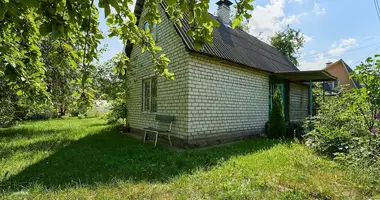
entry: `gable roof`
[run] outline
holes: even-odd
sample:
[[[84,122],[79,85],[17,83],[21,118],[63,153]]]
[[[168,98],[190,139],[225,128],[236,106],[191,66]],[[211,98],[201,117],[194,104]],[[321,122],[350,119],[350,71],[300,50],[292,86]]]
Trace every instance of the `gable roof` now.
[[[196,50],[193,44],[193,38],[185,33],[191,29],[188,16],[184,15],[184,17],[181,21],[183,26],[174,25],[179,35],[189,51],[198,53],[214,57],[216,57],[262,71],[271,72],[295,72],[300,70],[292,63],[280,52],[275,48],[259,40],[255,37],[238,28],[233,29],[226,25],[220,22],[220,27],[214,28],[213,37],[213,45],[208,44],[204,44],[200,51]],[[143,8],[144,0],[137,0],[135,10],[135,15],[140,18]],[[165,1],[162,1],[161,5],[164,10],[167,7]],[[211,19],[218,19],[211,14],[210,14]]]
[[[344,59],[341,59],[337,61],[338,62],[333,63],[330,65],[326,67],[325,66],[325,70],[330,67],[339,62],[341,62],[345,68],[348,74],[348,76],[351,76],[350,75],[353,71],[351,67],[349,67],[349,65],[344,61],[342,60]],[[362,88],[362,87],[358,81],[354,78],[349,77],[349,79],[353,82],[353,85],[357,88]]]
[[[352,71],[353,73],[353,70],[349,67],[347,63],[341,59],[340,61],[342,62],[346,69],[349,74],[351,74]],[[358,81],[353,77],[351,78],[350,78],[355,86],[357,87],[355,88],[360,88],[362,87]]]

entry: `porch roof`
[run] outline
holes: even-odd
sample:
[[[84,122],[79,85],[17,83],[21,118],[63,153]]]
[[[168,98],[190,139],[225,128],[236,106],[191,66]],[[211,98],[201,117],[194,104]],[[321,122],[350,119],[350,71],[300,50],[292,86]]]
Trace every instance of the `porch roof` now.
[[[335,77],[326,71],[324,70],[315,70],[313,71],[302,71],[282,72],[278,72],[274,73],[275,76],[297,82],[307,82],[311,81],[315,82],[324,81],[334,81],[338,78],[336,77]]]

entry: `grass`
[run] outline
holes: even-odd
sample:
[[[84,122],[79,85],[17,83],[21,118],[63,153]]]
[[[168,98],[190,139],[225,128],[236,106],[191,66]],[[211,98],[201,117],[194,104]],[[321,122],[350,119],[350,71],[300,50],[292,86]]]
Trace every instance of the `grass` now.
[[[4,199],[110,199],[275,199],[373,199],[380,198],[380,184],[378,180],[358,170],[344,168],[336,163],[317,155],[305,146],[287,141],[261,139],[241,142],[230,145],[211,148],[203,150],[173,151],[159,145],[155,149],[150,143],[143,146],[142,142],[119,133],[117,126],[107,125],[102,119],[68,119],[32,122],[25,122],[21,125],[6,129],[0,129],[0,197]]]

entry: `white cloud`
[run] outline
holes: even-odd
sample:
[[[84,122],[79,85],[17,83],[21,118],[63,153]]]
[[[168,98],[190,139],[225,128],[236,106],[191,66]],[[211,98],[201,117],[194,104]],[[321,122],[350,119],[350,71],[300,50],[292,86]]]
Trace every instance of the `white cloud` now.
[[[288,16],[284,17],[281,21],[281,24],[284,25],[296,24],[300,24],[301,23],[300,21],[301,17],[305,16],[306,15],[308,14],[304,13],[300,13],[302,14]]]
[[[260,37],[265,38],[269,36],[271,36],[276,32],[282,29],[282,25],[279,20],[286,16],[285,15],[284,10],[285,4],[285,0],[271,0],[270,3],[264,6],[257,6],[253,12],[252,10],[252,16],[249,22],[250,32],[255,35],[260,35]]]
[[[321,8],[318,3],[314,3],[314,7],[313,11],[316,15],[321,16],[319,15],[324,15],[326,14],[326,10],[325,8]]]
[[[308,54],[304,55],[301,56],[299,69],[302,71],[307,70],[319,70],[324,68],[329,61],[334,62],[340,59],[341,59],[340,55],[342,55],[348,50],[353,47],[357,46],[357,40],[354,38],[349,38],[340,40],[339,44],[338,45],[335,41],[334,43],[330,45],[330,49],[326,52],[317,54],[315,50],[311,50]],[[350,66],[353,62],[353,60],[348,60],[347,62]]]
[[[315,70],[320,70],[326,67],[326,63],[330,61],[333,62],[334,62],[339,59],[329,56],[327,56],[321,52],[320,54],[318,54],[313,58],[309,60],[300,60],[299,65],[300,67],[298,68],[302,71]],[[315,54],[315,51],[314,52]]]
[[[354,38],[349,38],[345,39],[342,39],[338,45],[335,43],[332,44],[328,52],[328,54],[333,56],[337,56],[341,55],[351,48],[357,46],[357,40]]]
[[[289,0],[289,3],[294,3],[303,4],[303,0]]]
[[[313,37],[311,36],[309,36],[305,34],[303,34],[304,40],[305,43],[309,42],[313,40]]]
[[[249,32],[265,42],[268,42],[269,37],[275,34],[276,32],[281,31],[286,29],[287,25],[297,24],[301,24],[301,19],[309,13],[305,12],[297,14],[287,15],[284,11],[287,2],[290,2],[287,0],[270,0],[269,4],[262,6],[256,6],[254,11],[252,11],[252,18],[250,19],[248,24],[249,28]],[[300,0],[289,0],[294,1],[300,2]]]

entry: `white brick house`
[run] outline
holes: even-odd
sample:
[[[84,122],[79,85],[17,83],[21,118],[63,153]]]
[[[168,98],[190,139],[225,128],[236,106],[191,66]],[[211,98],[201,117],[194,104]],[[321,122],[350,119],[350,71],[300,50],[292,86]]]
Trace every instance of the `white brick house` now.
[[[258,40],[239,29],[232,30],[229,26],[221,23],[221,27],[214,30],[214,46],[206,45],[200,51],[196,51],[192,43],[192,38],[186,37],[186,19],[182,28],[171,23],[165,12],[165,5],[161,4],[160,10],[162,22],[153,29],[158,44],[170,59],[169,70],[175,74],[175,81],[170,81],[156,75],[152,68],[152,61],[148,53],[142,53],[141,48],[137,46],[129,47],[128,51],[134,66],[130,96],[128,100],[129,108],[128,118],[131,128],[140,129],[147,127],[158,127],[167,125],[155,121],[155,114],[175,115],[172,131],[172,135],[184,144],[194,144],[223,139],[235,139],[264,133],[265,124],[269,119],[270,100],[273,88],[278,87],[282,89],[284,98],[286,117],[287,121],[301,120],[309,115],[309,86],[303,83],[304,77],[309,75],[301,72],[280,53],[274,48]],[[310,74],[307,80],[332,79],[325,72],[320,71]],[[144,15],[143,0],[137,0],[135,14],[139,17]],[[219,16],[218,20],[225,21],[226,12],[218,10],[224,16]],[[218,5],[223,7],[218,9],[229,8],[222,0]],[[144,21],[139,20],[139,27],[147,26]]]

